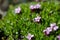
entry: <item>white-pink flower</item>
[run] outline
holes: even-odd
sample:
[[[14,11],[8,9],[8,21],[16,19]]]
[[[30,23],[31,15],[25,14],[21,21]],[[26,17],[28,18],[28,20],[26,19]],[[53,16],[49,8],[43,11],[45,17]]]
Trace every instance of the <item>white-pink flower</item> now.
[[[52,23],[54,24],[50,24],[50,28],[51,27],[53,31],[55,31],[60,27],[56,26],[56,23]]]
[[[37,17],[32,20],[35,22],[40,22],[41,17],[37,16]]]
[[[41,8],[41,5],[39,4],[35,4],[37,5],[30,5],[30,9],[36,9]]]
[[[46,29],[42,31],[46,34],[44,35],[49,35],[52,30],[51,27],[46,28],[48,29]]]
[[[20,13],[21,12],[21,8],[20,7],[16,7],[18,8],[15,8],[15,13]]]
[[[37,9],[36,5],[34,5],[34,9]]]
[[[52,29],[55,31],[60,27],[56,26]]]
[[[34,37],[34,35],[31,35],[29,32],[26,38],[29,40],[31,40],[32,37]]]
[[[59,27],[55,25],[57,24],[55,23],[51,24],[50,23],[50,27],[48,27],[44,30],[42,31],[46,34],[44,35],[49,35],[50,33],[50,32],[58,30]]]
[[[42,7],[41,6],[40,4],[39,4],[37,4],[35,5],[37,9]]]
[[[51,33],[49,31],[45,30],[43,30],[43,31],[45,35],[49,35]]]
[[[56,26],[56,23],[52,23],[51,25],[50,23],[50,27],[52,27]]]
[[[51,27],[47,27],[47,29],[46,30],[50,32],[52,31]]]
[[[34,5],[30,5],[30,9],[34,9]]]
[[[59,36],[58,34],[57,39],[60,40],[60,35]]]

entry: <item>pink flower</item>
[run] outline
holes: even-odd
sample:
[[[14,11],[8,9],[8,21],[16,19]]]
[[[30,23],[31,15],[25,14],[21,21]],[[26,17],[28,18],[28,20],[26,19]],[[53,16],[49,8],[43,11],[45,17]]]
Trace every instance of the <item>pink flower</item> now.
[[[58,26],[55,26],[53,29],[55,32],[58,28]]]
[[[35,22],[40,22],[41,17],[37,16],[37,17],[32,20]]]
[[[56,31],[58,28],[58,26],[56,26],[56,23],[52,23],[54,24],[50,24],[50,26],[52,29],[52,30]]]
[[[40,4],[36,4],[36,7],[37,9],[42,7],[41,6]]]
[[[49,32],[55,31],[60,27],[56,26],[56,23],[50,24],[50,27],[49,27],[42,31],[46,34],[44,35],[49,35],[51,33]]]
[[[34,37],[34,35],[31,35],[29,32],[26,38],[29,40],[31,40],[32,37]]]
[[[41,8],[41,5],[39,4],[35,4],[37,5],[32,5],[31,4],[30,9],[36,9]]]
[[[60,40],[60,35],[57,36],[58,40]]]
[[[56,26],[56,23],[52,23],[51,25],[50,23],[50,27],[52,27]]]
[[[35,4],[34,9],[37,9],[36,5]]]
[[[51,33],[49,31],[45,30],[43,31],[45,35],[49,35]]]
[[[46,29],[42,31],[46,34],[44,35],[49,35],[52,30],[51,27],[46,28],[48,29]]]
[[[18,7],[15,9],[15,13],[20,13],[21,12],[21,8],[19,7]]]
[[[48,27],[46,30],[50,32],[52,31],[51,27]]]
[[[32,5],[31,4],[30,9],[34,9],[34,5]]]
[[[41,10],[41,5],[39,4],[35,4],[37,5],[30,5],[31,12],[34,12],[39,13]]]

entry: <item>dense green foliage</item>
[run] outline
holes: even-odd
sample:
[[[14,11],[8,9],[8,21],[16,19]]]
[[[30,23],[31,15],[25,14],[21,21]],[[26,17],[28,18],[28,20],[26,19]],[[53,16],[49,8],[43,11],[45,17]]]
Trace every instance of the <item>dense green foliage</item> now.
[[[3,20],[0,20],[0,29],[3,30],[5,35],[7,36],[8,34],[9,38],[8,36],[8,40],[13,40],[15,36],[15,39],[17,40],[18,38],[18,31],[21,30],[20,34],[21,33],[24,37],[24,38],[23,40],[27,40],[25,37],[26,35],[27,37],[28,32],[32,34],[34,34],[35,38],[34,40],[55,40],[58,33],[59,35],[60,31],[59,29],[57,32],[55,32],[49,36],[45,36],[43,32],[44,29],[48,27],[49,27],[50,23],[57,23],[57,24],[60,28],[60,6],[59,2],[40,2],[40,3],[42,6],[42,11],[39,13],[38,14],[34,12],[35,13],[31,13],[29,8],[30,4],[37,4],[33,2],[34,3],[20,4],[21,10],[22,8],[22,13],[19,15],[14,13],[14,9],[19,6],[17,5],[18,6],[14,6],[10,5],[10,7],[6,16]],[[42,17],[42,21],[44,22],[40,23],[31,22],[32,19],[36,17],[36,15],[38,15]],[[52,12],[52,13],[49,12],[53,11]],[[15,35],[14,36],[14,34],[15,34]]]

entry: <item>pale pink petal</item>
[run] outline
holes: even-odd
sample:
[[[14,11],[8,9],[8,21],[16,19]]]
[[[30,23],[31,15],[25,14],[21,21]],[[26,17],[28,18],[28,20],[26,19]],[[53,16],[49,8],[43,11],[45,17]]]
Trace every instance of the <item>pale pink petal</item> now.
[[[50,27],[52,27],[56,26],[56,23],[52,23],[51,25],[50,23]]]
[[[36,8],[41,8],[41,6],[42,5],[38,4],[37,3]]]
[[[32,5],[31,4],[30,9],[34,9],[34,6]]]
[[[55,32],[58,28],[58,26],[55,26],[53,29]]]
[[[52,28],[50,27],[49,26],[46,30],[50,32],[52,31]]]

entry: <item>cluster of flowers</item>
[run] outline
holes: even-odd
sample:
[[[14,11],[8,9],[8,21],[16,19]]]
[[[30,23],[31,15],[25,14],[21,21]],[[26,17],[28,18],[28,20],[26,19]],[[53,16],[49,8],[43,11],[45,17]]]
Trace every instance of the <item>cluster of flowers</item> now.
[[[45,35],[49,35],[52,31],[56,31],[58,28],[58,26],[56,26],[56,23],[53,23],[49,25],[51,26],[46,29],[42,31],[45,33]]]
[[[58,25],[57,27],[56,23],[52,23],[51,25],[50,23],[50,27],[48,27],[44,30],[43,31],[45,35],[49,35],[52,31],[56,31],[58,29]],[[41,5],[39,4],[35,4],[37,5],[30,5],[31,12],[32,10],[33,12],[37,10],[38,11],[40,11]],[[34,18],[33,21],[39,23],[41,21],[41,17],[39,16],[38,16]],[[15,14],[16,12],[17,14],[21,13],[21,9],[22,8],[19,7],[15,8],[14,12],[15,10]],[[32,40],[30,39],[34,37],[34,35],[31,35],[29,32],[28,35],[25,37],[29,40]],[[60,35],[57,36],[58,40],[60,40]]]
[[[41,5],[39,4],[35,4],[37,5],[30,5],[31,12],[40,12],[41,8]]]
[[[41,5],[39,4],[35,4],[37,5],[30,5],[30,9],[37,9],[41,8]]]
[[[41,10],[41,5],[39,4],[35,4],[37,5],[30,5],[30,8],[32,12],[40,12]],[[15,8],[14,12],[19,14],[20,12],[21,14],[21,7],[19,6],[16,8]],[[51,14],[53,11],[50,11]]]
[[[35,36],[29,33],[28,34],[26,37],[28,40],[33,40],[31,39]],[[57,39],[60,40],[60,35],[59,36],[58,34]],[[56,28],[54,31],[56,31],[58,29]],[[47,29],[49,29],[48,27]],[[52,31],[52,30],[51,29],[51,31]],[[47,33],[48,33],[48,32],[47,31]]]
[[[21,12],[21,8],[20,7],[16,7],[18,8],[15,8],[14,12],[18,14],[22,13]],[[33,19],[33,21],[39,23],[41,19],[41,17],[37,16],[37,17]],[[40,5],[38,3],[35,8],[34,6],[34,9],[39,8],[40,8]],[[32,8],[32,7],[31,6],[31,8]]]
[[[35,11],[40,11],[41,5],[39,4],[35,4],[37,5],[30,5],[30,9],[34,12]],[[21,11],[21,9],[19,5],[17,8],[15,8],[14,12],[19,14]]]

